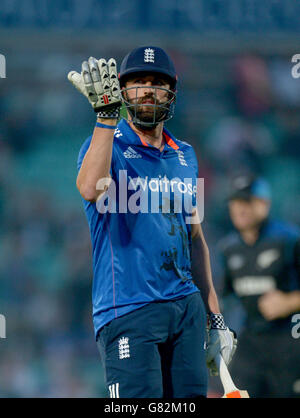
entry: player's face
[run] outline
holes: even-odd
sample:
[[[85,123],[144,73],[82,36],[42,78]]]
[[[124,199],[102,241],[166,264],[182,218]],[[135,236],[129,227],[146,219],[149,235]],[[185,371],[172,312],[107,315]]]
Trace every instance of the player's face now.
[[[237,229],[241,231],[253,228],[260,224],[268,215],[270,207],[269,202],[265,200],[256,198],[251,198],[250,200],[235,199],[229,202],[229,208],[230,216],[234,225]]]
[[[125,86],[126,90],[123,94],[126,94],[126,100],[132,105],[132,109],[139,119],[145,122],[151,122],[155,116],[155,120],[160,120],[160,118],[165,112],[167,108],[163,105],[170,103],[170,85],[164,77],[158,74],[150,74],[148,75],[137,75],[132,77],[127,81]]]

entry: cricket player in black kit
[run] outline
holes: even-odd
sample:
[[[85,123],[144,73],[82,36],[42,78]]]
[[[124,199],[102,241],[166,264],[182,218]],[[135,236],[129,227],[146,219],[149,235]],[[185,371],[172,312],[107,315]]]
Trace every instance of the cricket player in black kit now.
[[[229,212],[236,231],[221,241],[220,246],[224,264],[224,278],[223,301],[226,302],[226,295],[235,294],[243,304],[247,318],[246,323],[239,338],[239,345],[231,369],[232,375],[238,386],[247,388],[250,397],[299,397],[300,369],[300,340],[293,337],[292,328],[295,324],[291,321],[293,314],[300,311],[300,236],[298,228],[283,222],[271,220],[269,215],[271,196],[269,185],[264,179],[247,175],[236,177],[229,201]]]

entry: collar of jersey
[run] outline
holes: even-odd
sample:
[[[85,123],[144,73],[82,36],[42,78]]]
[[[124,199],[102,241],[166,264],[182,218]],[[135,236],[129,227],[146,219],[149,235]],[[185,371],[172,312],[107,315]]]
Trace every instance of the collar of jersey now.
[[[142,140],[138,134],[134,132],[128,123],[125,119],[123,119],[119,122],[118,127],[121,132],[125,134],[126,139],[121,137],[120,137],[124,142],[140,146],[152,148],[158,149],[157,148],[143,140]],[[165,148],[173,150],[178,150],[179,146],[172,134],[165,128],[163,128],[163,134],[166,142],[165,147]]]

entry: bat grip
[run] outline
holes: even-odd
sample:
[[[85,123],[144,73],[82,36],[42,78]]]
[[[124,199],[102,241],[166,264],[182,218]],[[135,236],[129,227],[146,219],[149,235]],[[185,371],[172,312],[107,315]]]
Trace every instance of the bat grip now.
[[[225,393],[228,393],[238,390],[234,384],[226,365],[226,364],[221,354],[218,354],[215,359],[216,364],[219,371],[219,375],[223,386],[225,391]]]

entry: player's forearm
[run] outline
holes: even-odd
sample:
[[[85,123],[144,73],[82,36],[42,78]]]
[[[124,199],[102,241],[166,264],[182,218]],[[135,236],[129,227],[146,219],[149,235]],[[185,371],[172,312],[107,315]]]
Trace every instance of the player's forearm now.
[[[288,309],[289,309],[291,314],[296,312],[300,310],[300,290],[296,290],[288,293],[288,300],[287,305],[288,303]]]
[[[96,201],[99,196],[104,190],[97,190],[97,182],[101,179],[110,177],[110,171],[112,154],[114,131],[113,129],[108,129],[100,127],[95,127],[90,145],[83,160],[81,168],[78,174],[76,185],[81,195],[85,200],[92,201]],[[98,118],[96,121],[106,125],[112,126],[116,126],[116,120],[112,119],[107,120]]]
[[[220,311],[217,295],[215,291],[212,278],[210,261],[209,250],[203,236],[198,236],[193,239],[192,246],[192,272],[194,281],[197,287],[200,289],[207,313],[213,312],[214,313],[219,313]]]

